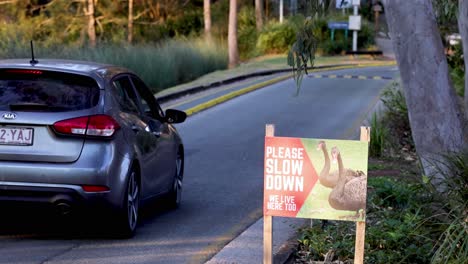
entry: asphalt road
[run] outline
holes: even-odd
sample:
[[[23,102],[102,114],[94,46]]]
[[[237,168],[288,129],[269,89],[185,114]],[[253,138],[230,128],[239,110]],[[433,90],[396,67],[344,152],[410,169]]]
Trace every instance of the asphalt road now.
[[[263,165],[263,151],[265,124],[269,123],[276,124],[276,136],[344,139],[357,136],[358,128],[376,103],[381,90],[390,80],[307,78],[303,79],[303,86],[299,97],[294,97],[295,89],[293,80],[281,82],[234,99],[190,117],[186,122],[177,126],[186,146],[185,182],[182,205],[178,210],[168,210],[156,203],[146,209],[135,238],[127,240],[116,240],[103,234],[93,225],[96,221],[92,215],[72,220],[51,218],[41,211],[27,212],[2,208],[0,216],[0,264],[7,263],[153,263],[203,263],[208,260],[226,244],[262,216]],[[342,74],[396,77],[397,67],[348,70],[330,72],[326,74]],[[182,109],[189,106],[181,102],[177,105]]]

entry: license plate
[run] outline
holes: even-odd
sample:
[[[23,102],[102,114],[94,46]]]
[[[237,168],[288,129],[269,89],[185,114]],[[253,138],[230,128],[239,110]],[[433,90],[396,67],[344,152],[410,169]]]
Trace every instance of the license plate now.
[[[27,146],[32,145],[33,141],[33,129],[31,128],[22,128],[4,127],[0,127],[0,144],[5,145],[18,145]]]

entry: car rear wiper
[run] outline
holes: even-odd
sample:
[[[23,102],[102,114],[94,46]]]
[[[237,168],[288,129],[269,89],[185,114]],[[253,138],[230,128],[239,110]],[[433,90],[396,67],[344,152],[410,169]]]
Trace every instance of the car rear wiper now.
[[[42,103],[22,102],[23,103],[18,103],[10,104],[9,107],[11,111],[54,111],[67,110],[67,108],[60,106],[51,106],[47,104]]]

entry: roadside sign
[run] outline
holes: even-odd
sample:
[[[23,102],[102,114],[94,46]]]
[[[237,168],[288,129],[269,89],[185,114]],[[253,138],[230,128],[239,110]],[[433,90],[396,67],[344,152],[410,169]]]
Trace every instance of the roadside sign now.
[[[365,221],[365,216],[367,172],[368,143],[362,141],[275,137],[265,137],[264,195],[264,214],[275,216],[338,220],[355,221]]]
[[[297,138],[265,137],[265,163],[264,186],[264,213],[267,215],[277,216],[296,217],[308,196],[318,180],[318,176],[316,170],[313,166],[308,154],[301,139]]]
[[[383,9],[381,5],[376,4],[376,6],[375,4],[372,8],[374,12],[382,12],[383,10]]]
[[[365,227],[365,208],[366,204],[368,144],[370,140],[370,127],[361,127],[360,141],[330,140],[274,137],[274,125],[267,125],[265,140],[264,189],[263,246],[263,264],[272,264],[273,258],[273,216],[279,216],[326,219],[356,221],[356,237],[354,249],[354,264],[364,264]],[[327,144],[333,146],[331,150],[332,160],[338,164],[338,180],[333,180],[328,152]],[[323,156],[322,160],[316,151],[321,151]],[[318,174],[317,168],[322,168]]]
[[[332,42],[334,41],[335,31],[336,29],[340,29],[345,31],[345,39],[349,38],[348,37],[348,34],[349,22],[343,21],[331,21],[329,22],[328,23],[328,27],[330,30],[331,38]]]

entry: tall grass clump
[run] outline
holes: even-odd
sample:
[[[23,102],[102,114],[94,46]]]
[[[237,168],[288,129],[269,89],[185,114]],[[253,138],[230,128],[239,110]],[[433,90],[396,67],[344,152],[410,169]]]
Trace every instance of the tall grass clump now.
[[[445,174],[445,182],[446,186],[445,191],[438,194],[435,187],[431,188],[435,194],[439,195],[440,205],[440,225],[442,232],[436,246],[436,251],[432,258],[431,263],[437,264],[442,263],[465,263],[468,258],[468,149],[459,153],[454,153],[442,155],[443,160],[445,161],[443,165],[439,165],[438,172]]]
[[[11,58],[15,58],[24,57],[29,48],[29,42],[25,41],[28,40],[33,39],[33,35],[29,32],[22,30],[18,30],[18,29],[8,25],[9,24],[5,24],[0,27],[0,59]]]
[[[35,53],[37,58],[48,58],[69,59],[91,61],[115,65],[128,68],[140,76],[150,87],[154,93],[172,86],[193,80],[207,73],[227,68],[227,49],[224,44],[216,43],[209,44],[200,39],[178,39],[176,40],[170,40],[154,45],[146,44],[127,46],[111,44],[105,45],[101,45],[95,48],[79,47],[63,47],[59,45],[51,45],[45,46],[40,43],[36,43]],[[23,45],[23,50],[18,50],[18,46],[12,44],[2,50],[2,57],[9,58],[30,57],[29,45]],[[9,49],[15,51],[14,53],[8,53]]]
[[[400,86],[399,82],[393,82],[390,86],[384,89],[381,96],[381,101],[385,107],[384,114],[382,117],[382,121],[386,124],[390,135],[397,135],[397,137],[392,137],[390,145],[404,148],[413,151],[415,150],[414,142],[412,138],[411,129],[406,101],[404,94]]]
[[[381,100],[384,107],[382,112],[378,114],[374,113],[369,121],[371,128],[371,139],[369,149],[369,155],[376,158],[378,157],[391,156],[403,149],[406,151],[414,151],[414,144],[412,138],[411,131],[406,103],[403,93],[399,86],[399,82],[393,82],[382,91]]]
[[[388,134],[388,130],[381,120],[382,119],[377,116],[377,113],[373,113],[370,124],[371,128],[371,134],[370,139],[371,137],[369,148],[369,155],[372,157],[382,157],[387,144],[388,138],[387,140]]]

